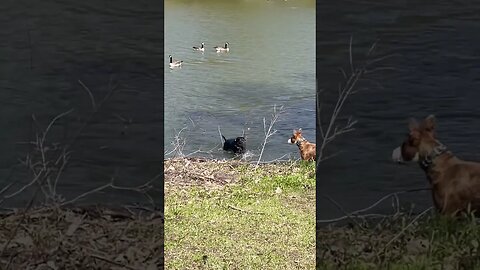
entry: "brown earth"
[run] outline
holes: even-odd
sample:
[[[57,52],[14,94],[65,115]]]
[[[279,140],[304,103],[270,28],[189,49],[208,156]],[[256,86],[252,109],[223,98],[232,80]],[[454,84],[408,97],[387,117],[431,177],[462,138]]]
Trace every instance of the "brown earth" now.
[[[96,206],[73,208],[44,207],[31,209],[26,212],[22,210],[12,210],[0,214],[0,261],[1,269],[148,269],[163,269],[163,215],[157,211],[145,209],[120,208],[116,209]]]

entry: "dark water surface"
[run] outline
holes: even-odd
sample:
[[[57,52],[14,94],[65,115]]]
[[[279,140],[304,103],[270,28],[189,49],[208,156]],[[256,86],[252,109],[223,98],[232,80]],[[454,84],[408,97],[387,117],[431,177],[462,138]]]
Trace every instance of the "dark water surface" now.
[[[409,189],[428,187],[425,175],[416,164],[405,166],[393,164],[390,160],[392,150],[400,144],[408,130],[407,125],[409,117],[423,118],[430,114],[436,114],[438,122],[438,137],[457,156],[465,159],[480,160],[480,101],[480,34],[480,4],[471,2],[467,5],[457,1],[391,1],[387,3],[376,1],[343,1],[330,4],[320,3],[318,13],[321,23],[318,27],[319,88],[335,92],[342,77],[338,67],[349,68],[348,52],[350,36],[353,36],[354,61],[360,62],[372,43],[379,40],[375,56],[393,55],[372,67],[391,67],[395,70],[383,70],[363,76],[378,83],[363,82],[359,88],[366,88],[354,96],[346,106],[345,115],[352,114],[358,123],[354,132],[343,136],[335,141],[330,151],[343,151],[340,155],[319,165],[319,174],[317,219],[325,219],[343,215],[343,213],[322,195],[327,194],[350,212],[369,206],[386,194]],[[406,206],[413,202],[419,211],[432,205],[430,193],[426,191],[400,195],[400,201]],[[392,212],[390,200],[372,212]],[[326,104],[333,104],[331,96],[321,100]]]
[[[42,131],[56,115],[74,109],[71,113],[57,121],[47,137],[47,143],[71,144],[71,156],[65,171],[60,179],[58,192],[69,198],[109,182],[113,176],[118,185],[132,186],[141,184],[159,174],[163,168],[161,150],[162,114],[163,53],[161,49],[163,36],[161,4],[150,1],[85,1],[43,1],[39,3],[8,1],[0,6],[0,37],[0,188],[13,181],[19,181],[7,194],[14,191],[33,177],[23,165],[12,171],[13,167],[33,149],[22,143],[33,140],[37,129],[31,118],[34,114]],[[97,201],[114,203],[125,202],[142,202],[144,198],[135,193],[109,190],[90,197],[87,202]],[[80,84],[79,80],[89,88],[95,98],[99,112],[91,117],[92,105],[88,94]],[[30,196],[18,196],[9,203],[23,201]],[[109,93],[110,97],[101,105],[101,100]]]

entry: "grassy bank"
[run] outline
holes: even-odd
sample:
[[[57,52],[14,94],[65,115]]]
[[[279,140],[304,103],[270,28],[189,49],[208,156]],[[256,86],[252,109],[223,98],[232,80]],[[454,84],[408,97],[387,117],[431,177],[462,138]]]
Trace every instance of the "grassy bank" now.
[[[313,163],[294,162],[277,164],[260,165],[257,169],[252,165],[236,161],[219,161],[200,159],[165,160],[165,264],[167,269],[313,269],[315,265],[315,169]]]
[[[422,269],[480,269],[480,228],[474,217],[466,217],[455,220],[439,216],[432,212],[423,217],[416,218],[415,216],[399,215],[375,221],[357,223],[352,221],[351,224],[342,227],[336,226],[323,227],[317,230],[318,243],[317,258],[317,269],[407,269],[411,270]]]

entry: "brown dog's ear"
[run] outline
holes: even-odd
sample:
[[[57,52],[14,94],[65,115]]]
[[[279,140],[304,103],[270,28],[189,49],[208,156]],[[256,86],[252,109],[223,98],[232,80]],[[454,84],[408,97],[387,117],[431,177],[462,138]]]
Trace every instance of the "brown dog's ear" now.
[[[419,129],[419,125],[416,119],[412,118],[410,118],[409,121],[409,128],[410,132],[415,131]]]
[[[432,113],[431,115],[427,116],[424,121],[424,125],[426,130],[429,131],[433,131],[436,127],[436,120],[434,115]]]
[[[297,130],[295,129],[293,129],[293,134],[296,134]]]

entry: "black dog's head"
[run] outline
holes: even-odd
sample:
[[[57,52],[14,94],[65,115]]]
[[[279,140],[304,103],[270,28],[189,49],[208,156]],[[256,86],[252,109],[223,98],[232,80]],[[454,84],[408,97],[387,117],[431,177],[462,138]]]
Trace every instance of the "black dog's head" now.
[[[246,149],[246,139],[243,137],[238,137],[234,139],[226,139],[222,134],[222,136],[224,140],[223,150],[227,151],[231,151],[237,154],[241,154],[245,153]]]

